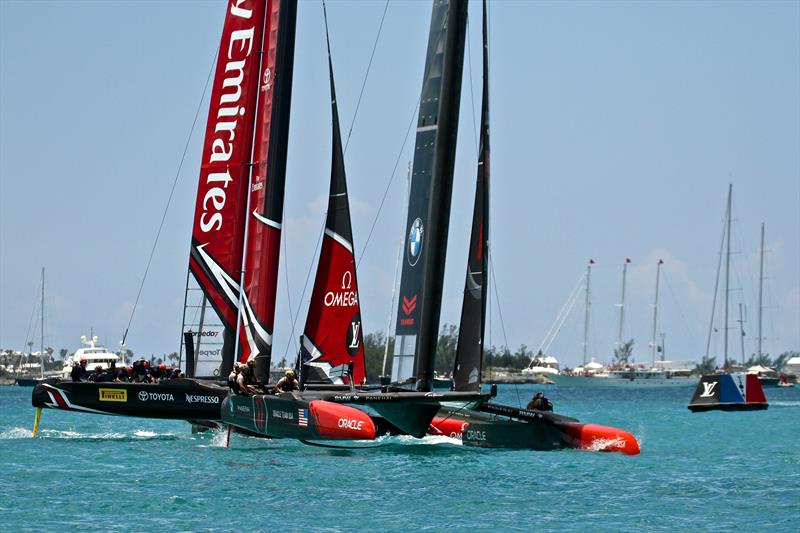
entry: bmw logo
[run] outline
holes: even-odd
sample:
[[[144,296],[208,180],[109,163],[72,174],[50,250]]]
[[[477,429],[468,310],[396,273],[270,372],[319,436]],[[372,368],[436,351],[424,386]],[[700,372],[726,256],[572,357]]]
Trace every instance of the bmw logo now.
[[[420,257],[423,245],[424,227],[420,218],[416,218],[413,223],[409,232],[408,241],[408,261],[411,266],[415,265]]]

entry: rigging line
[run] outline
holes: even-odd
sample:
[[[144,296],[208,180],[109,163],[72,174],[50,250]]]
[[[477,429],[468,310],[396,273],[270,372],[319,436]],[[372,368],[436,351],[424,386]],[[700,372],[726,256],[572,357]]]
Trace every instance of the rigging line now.
[[[683,321],[684,325],[692,343],[695,341],[695,336],[681,308],[666,274],[666,268],[662,273],[662,277],[670,295],[670,296],[675,302],[677,310]]]
[[[469,16],[467,16],[467,58],[469,73],[469,81],[471,105],[471,113],[473,125],[473,135],[476,148],[476,153],[479,159],[480,157],[480,147],[478,139],[476,120],[475,105],[473,86],[472,61],[470,31],[469,20]]]
[[[497,307],[506,348],[508,349],[508,342],[499,298],[496,279],[494,273],[495,268],[493,264],[492,255],[490,250],[489,256],[489,260],[491,267],[490,271],[492,278],[492,282],[495,294],[495,302]]]
[[[386,0],[382,16],[372,50],[364,78],[356,105],[353,117],[347,135],[344,148],[342,153],[346,154],[349,143],[360,105],[370,71],[374,56],[382,29],[386,14],[388,10],[389,0]]]
[[[299,316],[300,310],[307,288],[310,275],[316,259],[316,254],[315,254],[309,266],[304,286],[298,306],[297,310],[293,315],[291,333],[291,337],[286,347],[284,354],[284,359],[288,354],[288,349],[291,342],[295,337],[295,333],[296,321]],[[317,241],[314,250],[320,250],[320,242],[326,226],[327,216],[327,210],[323,217],[323,222],[321,226]],[[292,314],[291,306],[290,308],[290,314]]]
[[[34,318],[39,305],[39,300],[38,296],[39,288],[37,285],[37,296],[32,310],[26,335],[23,347],[21,351],[24,353],[25,349],[28,345],[28,342],[32,340],[32,338],[35,333],[31,333],[31,329],[33,325]]]
[[[121,342],[124,344],[136,310],[155,252],[175,190],[196,125],[214,68],[219,52],[219,47],[213,58],[203,90],[185,145],[178,168],[175,175],[167,202],[163,212],[157,232],[138,291],[136,299],[127,325]]]
[[[283,247],[284,268],[286,292],[290,318],[293,315],[292,310],[293,308],[291,302],[289,281],[288,272],[288,251],[287,238],[281,239]],[[288,349],[294,337],[294,320],[292,320],[292,326],[290,339],[284,354],[284,360],[288,354]],[[297,344],[295,343],[296,352],[297,350]],[[298,307],[298,314],[299,312],[299,305]]]
[[[374,230],[381,212],[397,170],[399,163],[402,158],[404,150],[408,140],[409,135],[414,124],[421,98],[421,93],[415,106],[400,150],[397,157],[391,174],[374,218],[372,222],[371,227],[356,264],[356,268],[358,268],[373,234]]]
[[[491,279],[495,295],[495,302],[497,307],[504,339],[505,349],[510,354],[511,352],[508,343],[499,297],[496,279],[494,274],[495,268],[493,264],[492,253],[492,249],[488,248],[488,253],[490,268]],[[514,386],[518,402],[521,408],[522,403],[519,391],[518,384],[515,383]]]
[[[704,359],[708,359],[712,335],[714,328],[714,322],[720,278],[723,253],[723,248],[725,243],[726,233],[726,228],[725,223],[730,213],[726,206],[726,214],[722,226],[723,227],[718,256],[718,263],[716,271],[716,275],[715,286],[711,314],[707,339],[705,355]],[[716,343],[715,345],[715,353],[716,351]]]

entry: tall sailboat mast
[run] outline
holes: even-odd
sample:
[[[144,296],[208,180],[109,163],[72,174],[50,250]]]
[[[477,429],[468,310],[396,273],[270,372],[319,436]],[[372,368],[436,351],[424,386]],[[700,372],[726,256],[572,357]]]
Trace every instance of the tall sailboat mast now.
[[[45,278],[45,267],[42,267],[41,284],[41,311],[40,316],[41,320],[40,329],[40,375],[43,380],[44,377],[44,296],[45,288],[44,290]]]
[[[659,259],[657,263],[654,304],[653,307],[653,317],[651,343],[651,360],[652,367],[655,367],[656,355],[658,346],[657,337],[657,318],[658,308],[659,286],[660,270],[664,260]]]
[[[732,207],[732,185],[730,183],[727,204],[726,237],[725,283],[724,304],[724,326],[723,330],[724,342],[724,368],[727,369],[728,365],[728,335],[729,313],[729,290],[730,268],[730,250]]]
[[[626,279],[627,267],[632,261],[627,257],[623,265],[622,277],[621,298],[619,306],[620,307],[619,322],[617,346],[618,349],[622,347],[623,343],[624,327],[624,312],[625,306],[626,284]]]
[[[758,301],[758,323],[757,346],[757,354],[760,361],[762,354],[762,322],[763,304],[764,256],[765,250],[764,245],[765,225],[762,221],[761,228],[760,253],[759,284]]]
[[[589,262],[587,266],[586,283],[585,298],[585,314],[584,327],[583,350],[583,364],[584,370],[587,363],[589,326],[590,322],[591,304],[590,296],[591,268],[594,263],[594,259],[589,259]]]

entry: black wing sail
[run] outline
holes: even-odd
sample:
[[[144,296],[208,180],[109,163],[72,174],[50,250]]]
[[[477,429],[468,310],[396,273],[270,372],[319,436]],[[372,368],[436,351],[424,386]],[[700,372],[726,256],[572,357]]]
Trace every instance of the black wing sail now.
[[[489,203],[489,159],[489,110],[487,25],[486,0],[483,1],[483,88],[479,155],[478,162],[476,191],[470,242],[468,263],[453,378],[454,389],[458,391],[480,390],[488,279]]]
[[[397,382],[416,380],[417,390],[430,390],[437,344],[451,199],[460,99],[467,14],[467,0],[434,0],[418,119],[407,224],[407,244],[405,248],[392,372],[392,381]]]

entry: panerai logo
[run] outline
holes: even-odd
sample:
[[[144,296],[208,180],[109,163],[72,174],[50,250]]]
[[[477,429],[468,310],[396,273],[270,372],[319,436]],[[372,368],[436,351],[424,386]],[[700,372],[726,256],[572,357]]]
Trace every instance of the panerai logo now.
[[[712,397],[714,389],[718,382],[703,382],[704,391],[703,392],[700,396],[701,397]]]

